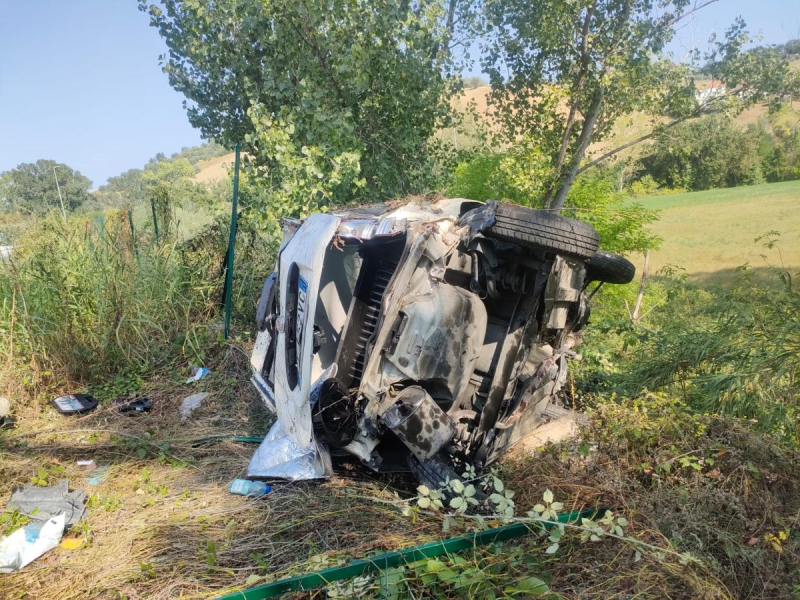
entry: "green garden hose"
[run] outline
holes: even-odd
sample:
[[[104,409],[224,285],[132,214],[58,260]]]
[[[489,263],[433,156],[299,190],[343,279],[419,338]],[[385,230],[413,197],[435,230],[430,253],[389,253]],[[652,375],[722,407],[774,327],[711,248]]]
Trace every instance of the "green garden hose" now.
[[[425,559],[525,536],[533,531],[527,524],[517,523],[510,525],[429,543],[383,554],[367,559],[355,560],[346,565],[329,568],[314,572],[283,579],[270,583],[230,593],[220,597],[219,600],[259,600],[294,591],[306,591],[316,587],[323,586],[333,581],[357,577],[367,573],[391,568]],[[571,523],[586,518],[592,518],[600,511],[596,508],[559,515],[558,520],[562,523]]]

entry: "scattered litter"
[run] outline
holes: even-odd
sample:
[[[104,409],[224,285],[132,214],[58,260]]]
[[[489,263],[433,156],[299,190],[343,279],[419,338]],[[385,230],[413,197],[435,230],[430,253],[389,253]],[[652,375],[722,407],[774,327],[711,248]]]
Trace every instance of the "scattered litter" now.
[[[86,394],[69,394],[55,398],[52,402],[53,406],[62,414],[68,415],[85,413],[96,408],[99,402],[93,396]]]
[[[118,411],[122,413],[135,415],[150,411],[152,407],[151,401],[146,397],[142,397],[129,400],[122,398],[118,398],[114,400],[112,404],[118,407]]]
[[[4,397],[0,397],[0,429],[10,429],[14,427],[16,423],[11,414],[11,403],[9,399]]]
[[[186,384],[198,381],[210,375],[211,371],[207,368],[203,367],[191,366],[191,376],[186,380]]]
[[[85,468],[87,470],[95,470],[97,467],[95,460],[79,460],[76,462],[77,466]]]
[[[7,537],[0,541],[0,573],[10,573],[22,568],[51,549],[58,545],[64,531],[66,518],[64,514],[60,514],[42,522],[32,523],[15,531]]]
[[[271,493],[272,487],[261,481],[252,481],[244,479],[236,479],[229,485],[229,493],[245,496],[258,497]]]
[[[81,519],[87,511],[85,506],[86,494],[83,489],[79,489],[69,492],[69,480],[61,479],[55,486],[47,487],[30,486],[16,489],[12,494],[8,506],[18,510],[30,518],[40,521],[45,521],[62,513],[66,515],[66,526],[69,527]]]
[[[181,404],[180,411],[182,421],[187,419],[193,411],[200,407],[201,404],[210,393],[205,392],[202,392],[193,394],[185,398]]]
[[[101,483],[106,479],[110,466],[108,465],[102,465],[97,468],[94,472],[92,476],[87,479],[87,485],[97,485]]]
[[[252,457],[247,470],[247,477],[284,479],[292,481],[325,478],[330,477],[332,473],[332,467],[329,454],[320,452],[313,441],[307,448],[301,448],[290,438],[281,425],[277,420]]]
[[[68,539],[63,539],[59,545],[62,548],[69,550],[76,550],[82,548],[84,545],[84,540],[81,538],[66,538]]]

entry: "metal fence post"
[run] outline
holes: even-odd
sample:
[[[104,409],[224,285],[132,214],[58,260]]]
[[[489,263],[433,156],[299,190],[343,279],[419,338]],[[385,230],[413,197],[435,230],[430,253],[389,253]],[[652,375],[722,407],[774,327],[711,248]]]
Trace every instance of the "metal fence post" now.
[[[154,227],[155,237],[156,239],[156,243],[158,243],[159,237],[159,233],[155,203],[154,199],[151,197],[151,205]]]
[[[240,161],[240,143],[237,143],[235,151],[235,159],[233,189],[232,207],[227,257],[228,261],[226,273],[225,292],[224,338],[228,339],[230,335],[230,325],[232,294],[232,286],[234,263],[234,253],[237,224],[238,189]]]
[[[136,257],[138,260],[138,248],[136,242],[136,238],[134,225],[132,213],[132,209],[128,208],[128,214],[129,222],[131,237],[131,243]]]

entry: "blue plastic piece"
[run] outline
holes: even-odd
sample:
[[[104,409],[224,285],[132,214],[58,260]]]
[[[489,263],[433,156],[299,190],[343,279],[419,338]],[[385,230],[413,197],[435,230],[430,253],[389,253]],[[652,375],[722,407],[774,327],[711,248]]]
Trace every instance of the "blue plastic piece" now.
[[[229,489],[230,493],[240,495],[254,497],[261,497],[271,492],[272,488],[264,482],[258,481],[252,481],[244,479],[236,479],[230,484]]]

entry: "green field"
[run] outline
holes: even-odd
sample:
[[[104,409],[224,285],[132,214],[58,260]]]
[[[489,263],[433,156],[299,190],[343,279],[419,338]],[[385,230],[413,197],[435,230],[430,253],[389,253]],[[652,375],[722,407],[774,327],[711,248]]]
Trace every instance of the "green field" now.
[[[725,283],[740,265],[748,264],[752,268],[766,271],[768,266],[784,266],[794,273],[800,272],[800,181],[788,182],[652,197],[635,200],[648,208],[660,210],[660,220],[652,225],[652,231],[663,239],[662,246],[651,254],[651,273],[667,265],[677,266],[686,270],[692,280],[701,283]],[[754,239],[773,231],[780,233],[776,247],[770,251]],[[636,267],[641,267],[642,259],[638,258]]]

